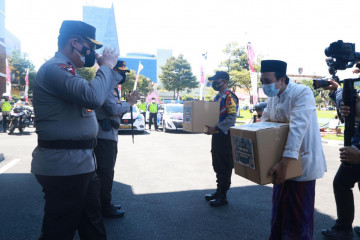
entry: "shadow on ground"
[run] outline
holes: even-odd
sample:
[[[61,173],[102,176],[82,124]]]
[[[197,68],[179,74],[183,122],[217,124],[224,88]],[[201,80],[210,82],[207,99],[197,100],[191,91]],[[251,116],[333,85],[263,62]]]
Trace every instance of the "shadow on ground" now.
[[[179,192],[151,193],[147,194],[134,194],[130,186],[114,181],[113,194],[113,201],[121,204],[126,212],[125,217],[120,219],[106,219],[105,223],[109,240],[128,239],[209,239],[233,239],[256,240],[267,239],[269,232],[272,188],[264,186],[249,186],[232,188],[228,195],[229,205],[219,208],[211,208],[203,197],[205,193],[210,193],[214,190],[194,190]],[[12,240],[27,240],[36,239],[40,234],[44,203],[43,194],[39,185],[32,174],[1,174],[0,179],[0,221],[1,225],[0,232],[1,239]],[[315,220],[314,239],[322,239],[319,232],[322,227],[332,225],[334,221],[331,217],[316,211]]]

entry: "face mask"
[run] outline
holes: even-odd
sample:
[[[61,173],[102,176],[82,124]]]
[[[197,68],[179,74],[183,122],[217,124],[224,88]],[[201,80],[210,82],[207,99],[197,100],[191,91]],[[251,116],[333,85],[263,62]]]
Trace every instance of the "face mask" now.
[[[216,91],[218,91],[222,88],[221,87],[219,82],[215,82],[215,80],[212,84],[212,88]]]
[[[277,96],[280,90],[281,89],[276,89],[275,87],[275,83],[270,83],[272,84],[263,84],[262,87],[265,94],[266,95],[269,97],[273,97]]]
[[[79,56],[81,61],[85,64],[85,57],[81,56],[81,55],[77,49],[75,49]]]
[[[152,100],[152,103],[155,103],[155,100]]]
[[[80,53],[86,57],[80,57],[84,64],[84,67],[90,67],[94,66],[95,62],[95,51],[92,50],[83,45],[82,44],[82,48],[80,52]]]

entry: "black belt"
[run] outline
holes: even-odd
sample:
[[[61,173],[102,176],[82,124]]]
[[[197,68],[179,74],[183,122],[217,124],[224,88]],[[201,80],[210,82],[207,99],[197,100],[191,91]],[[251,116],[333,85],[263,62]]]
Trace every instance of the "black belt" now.
[[[96,139],[84,140],[39,140],[38,138],[38,147],[54,149],[92,149],[95,147],[96,143]]]

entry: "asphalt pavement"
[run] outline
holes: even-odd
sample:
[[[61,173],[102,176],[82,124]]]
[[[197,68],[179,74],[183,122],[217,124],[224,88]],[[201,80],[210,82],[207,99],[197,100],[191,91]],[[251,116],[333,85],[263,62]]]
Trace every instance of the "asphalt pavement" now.
[[[204,134],[176,133],[166,133],[148,130],[143,134],[135,134],[135,141],[133,145],[130,133],[120,133],[119,138],[119,151],[116,165],[113,192],[113,202],[121,204],[126,212],[125,217],[118,219],[106,219],[105,224],[109,240],[128,239],[197,239],[218,240],[229,239],[260,240],[268,238],[270,228],[272,185],[260,186],[234,174],[232,178],[232,187],[228,194],[229,205],[219,208],[211,208],[204,198],[204,194],[213,192],[216,186],[215,177],[211,164],[210,145],[211,137]],[[36,135],[33,128],[27,128],[23,134],[8,135],[0,132],[0,153],[4,154],[6,160],[0,161],[0,240],[29,240],[36,239],[40,236],[44,204],[43,194],[39,185],[30,171],[32,151],[36,145]],[[317,181],[316,188],[315,220],[314,239],[322,239],[320,231],[323,227],[331,227],[336,217],[335,203],[332,188],[332,181],[339,164],[338,155],[339,142],[323,142],[328,167],[328,171],[325,176]],[[355,188],[355,204],[359,207],[359,191]],[[360,217],[356,212],[355,224],[360,224]]]

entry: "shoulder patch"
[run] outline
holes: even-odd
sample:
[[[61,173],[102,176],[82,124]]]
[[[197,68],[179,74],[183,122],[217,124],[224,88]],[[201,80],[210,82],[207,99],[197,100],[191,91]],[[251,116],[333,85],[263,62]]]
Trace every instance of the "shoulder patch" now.
[[[71,65],[63,64],[58,64],[59,67],[64,70],[68,72],[73,75],[75,75],[75,70]]]

